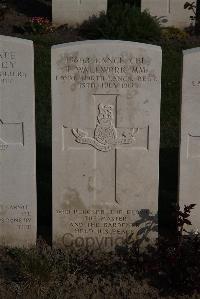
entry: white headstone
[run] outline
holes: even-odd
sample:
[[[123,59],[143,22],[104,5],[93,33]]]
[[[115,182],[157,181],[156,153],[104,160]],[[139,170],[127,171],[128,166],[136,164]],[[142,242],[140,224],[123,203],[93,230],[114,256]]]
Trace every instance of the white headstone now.
[[[162,17],[160,20],[162,25],[165,26],[174,26],[180,28],[184,28],[190,26],[191,23],[190,16],[194,16],[194,14],[192,10],[184,9],[184,4],[187,2],[184,0],[141,0],[141,7],[142,11],[147,10],[149,11],[152,16]]]
[[[190,229],[195,230],[200,229],[200,219],[199,215],[200,207],[200,185],[199,181],[200,171],[200,100],[200,48],[183,51],[183,72],[182,95],[182,103],[181,126],[181,134],[180,157],[180,179],[179,194],[180,206],[183,207],[190,204],[197,204],[192,213],[191,218],[193,226]]]
[[[53,22],[56,26],[57,25],[67,24],[71,26],[74,26],[81,23],[86,20],[90,17],[94,15],[99,15],[100,12],[106,12],[107,10],[107,0],[53,0],[52,3],[53,10],[52,12],[53,18]]]
[[[35,146],[35,122],[34,99],[34,61],[33,44],[31,41],[10,37],[0,36],[0,244],[12,246],[29,246],[35,244],[36,240],[36,193]]]
[[[139,228],[146,227],[139,233],[148,233],[147,219],[153,222],[150,231],[156,231],[156,217],[158,200],[159,135],[160,131],[161,65],[161,51],[160,47],[145,44],[117,41],[105,41],[101,40],[71,43],[55,46],[52,50],[53,139],[53,242],[63,245],[83,246],[89,245],[104,248],[114,246],[120,243],[132,232],[136,232],[135,222],[141,220]]]

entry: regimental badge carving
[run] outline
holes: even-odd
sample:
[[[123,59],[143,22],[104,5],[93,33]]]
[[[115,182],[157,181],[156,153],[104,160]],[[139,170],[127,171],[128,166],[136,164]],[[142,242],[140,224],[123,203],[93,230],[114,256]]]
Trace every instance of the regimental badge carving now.
[[[135,136],[138,133],[139,129],[130,128],[132,129],[126,128],[120,129],[120,134],[118,129],[114,126],[114,115],[113,113],[114,109],[114,105],[105,105],[101,103],[98,107],[99,113],[97,117],[97,123],[96,127],[94,131],[94,137],[89,137],[89,133],[80,129],[72,129],[72,132],[75,137],[75,141],[82,144],[87,144],[92,146],[96,149],[100,151],[107,152],[113,150],[118,145],[125,145],[132,144],[136,141]]]

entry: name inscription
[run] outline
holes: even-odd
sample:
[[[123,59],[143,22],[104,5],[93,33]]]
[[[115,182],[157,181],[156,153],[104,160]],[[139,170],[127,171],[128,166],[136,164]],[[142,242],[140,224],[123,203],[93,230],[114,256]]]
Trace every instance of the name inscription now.
[[[155,71],[151,67],[150,59],[143,57],[127,57],[127,55],[123,55],[119,57],[109,57],[109,56],[97,58],[95,57],[84,57],[72,56],[67,54],[62,56],[57,63],[59,71],[56,75],[56,80],[65,82],[73,84],[73,88],[79,87],[77,88],[95,89],[99,88],[104,89],[115,89],[119,88],[122,89],[137,88],[143,83],[154,83],[158,81]]]

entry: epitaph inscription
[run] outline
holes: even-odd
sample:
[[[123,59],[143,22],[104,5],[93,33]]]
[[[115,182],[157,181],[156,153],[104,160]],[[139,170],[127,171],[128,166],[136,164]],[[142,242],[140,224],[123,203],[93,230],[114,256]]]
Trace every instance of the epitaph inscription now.
[[[89,240],[92,247],[110,248],[125,240],[132,232],[136,233],[138,229],[134,223],[142,217],[140,212],[144,210],[155,216],[157,211],[159,132],[161,54],[160,48],[142,44],[114,41],[90,41],[57,46],[52,48],[52,71],[53,121],[53,232],[54,242],[66,247],[72,243],[76,246],[79,241],[86,244],[85,240]],[[140,224],[144,226],[144,220]]]

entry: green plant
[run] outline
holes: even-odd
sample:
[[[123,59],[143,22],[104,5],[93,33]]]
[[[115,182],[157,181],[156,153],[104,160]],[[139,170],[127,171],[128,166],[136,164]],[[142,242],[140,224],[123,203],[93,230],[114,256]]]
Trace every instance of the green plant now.
[[[192,225],[191,221],[188,218],[190,217],[192,209],[197,205],[195,204],[191,204],[189,205],[185,205],[183,211],[181,211],[179,206],[177,206],[176,210],[177,216],[177,220],[178,232],[179,236],[183,236],[183,233],[187,233],[189,232],[185,229],[185,225]]]
[[[194,1],[193,2],[189,3],[191,2],[186,2],[184,5],[184,9],[186,9],[191,10],[194,14],[195,16],[196,12],[196,5]],[[191,17],[192,19],[195,17]]]
[[[88,20],[82,24],[79,29],[80,34],[87,38],[94,39],[102,38],[107,39],[117,39],[135,41],[147,41],[151,42],[155,41],[159,39],[161,34],[161,28],[157,20],[151,17],[147,11],[142,12],[137,8],[128,4],[124,5],[122,4],[113,5],[106,15],[101,13],[100,17],[93,17]]]
[[[195,19],[195,32],[196,34],[200,34],[200,0],[198,0],[195,2],[196,1],[190,2],[187,1],[184,5],[184,9],[185,9],[189,10],[193,12],[193,16],[190,16],[190,18],[193,22]]]

